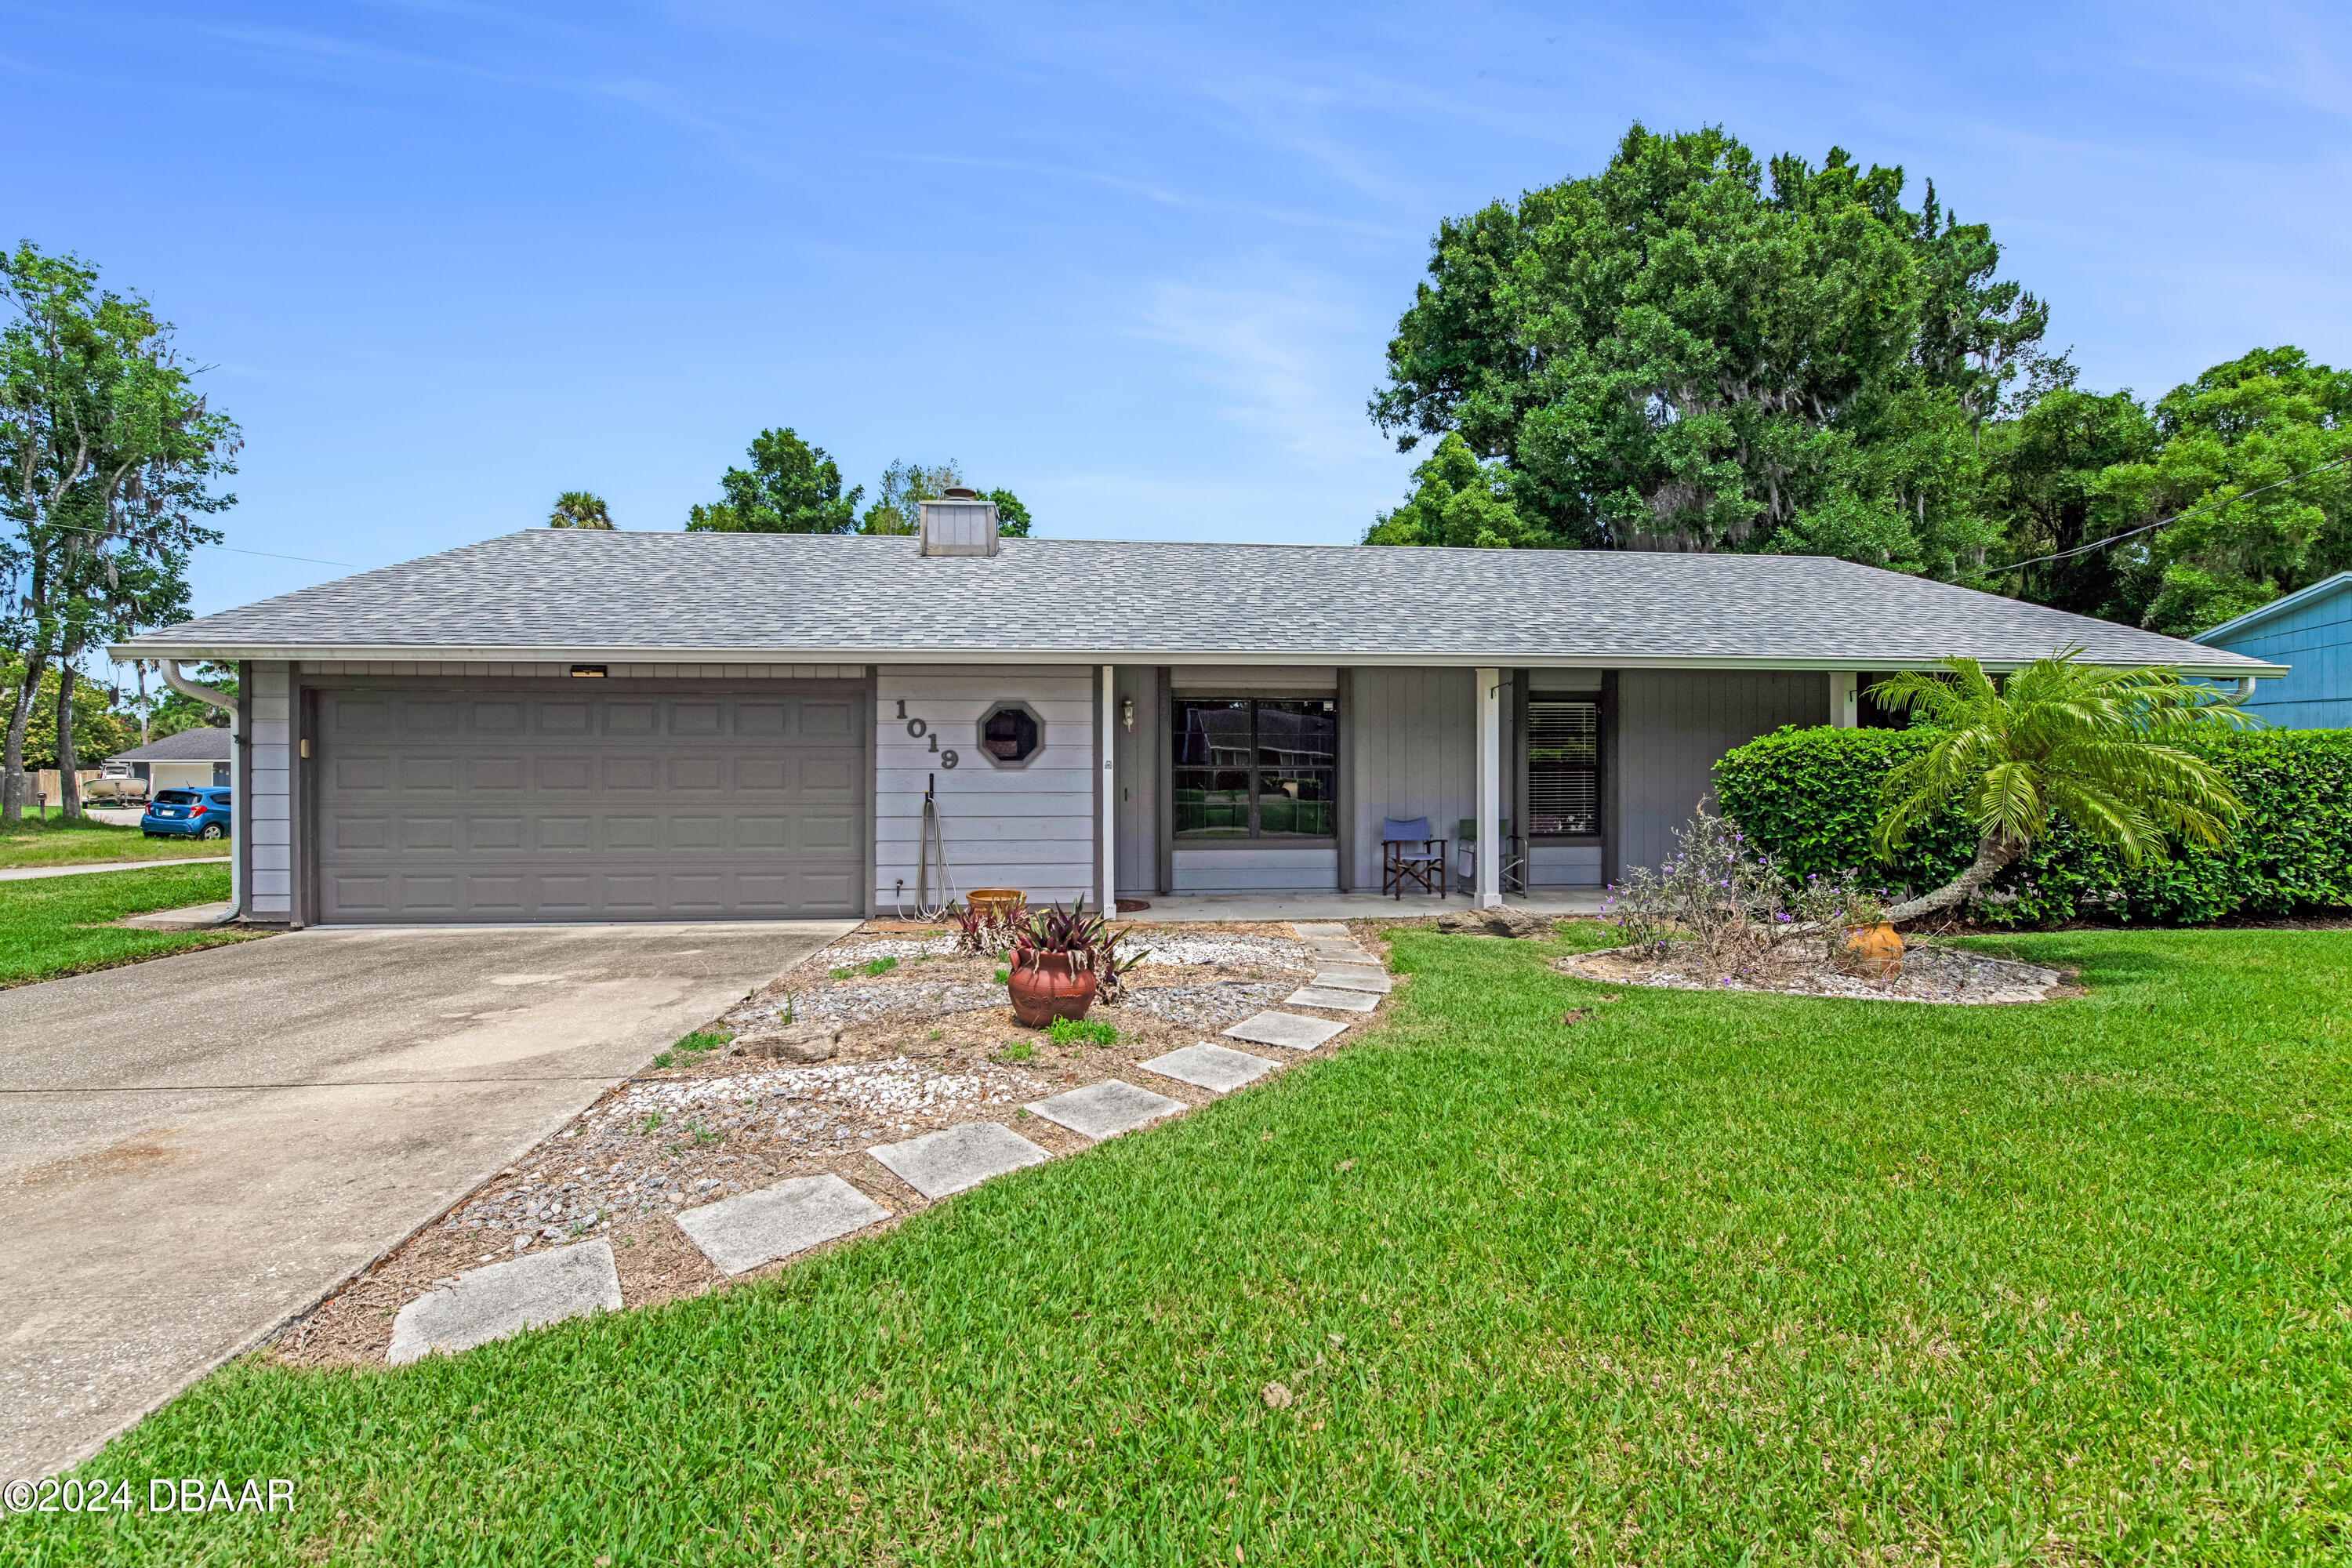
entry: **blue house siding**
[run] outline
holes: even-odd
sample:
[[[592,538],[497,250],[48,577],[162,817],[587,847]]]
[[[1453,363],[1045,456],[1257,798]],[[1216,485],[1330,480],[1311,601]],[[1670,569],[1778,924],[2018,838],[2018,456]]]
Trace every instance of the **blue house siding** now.
[[[2302,729],[2352,728],[2352,572],[2336,576],[2206,633],[2195,640],[2209,646],[2293,667],[2289,676],[2259,681],[2246,707],[2273,726]]]

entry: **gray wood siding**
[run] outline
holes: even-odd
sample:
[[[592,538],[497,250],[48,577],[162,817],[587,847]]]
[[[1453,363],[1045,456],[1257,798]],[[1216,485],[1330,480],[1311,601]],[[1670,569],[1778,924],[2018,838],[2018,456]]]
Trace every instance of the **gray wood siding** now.
[[[914,900],[925,781],[934,779],[947,859],[956,888],[1020,888],[1034,903],[1093,894],[1096,850],[1095,689],[1100,672],[1089,666],[884,666],[877,672],[876,905],[883,914]],[[995,767],[979,752],[978,722],[993,704],[1010,700],[1025,701],[1044,722],[1043,747],[1025,768]],[[959,765],[946,769],[940,752],[956,751]],[[925,734],[909,735],[909,723],[919,718]],[[902,699],[908,718],[898,717]]]
[[[1620,868],[1657,865],[1672,849],[1674,832],[1689,820],[1701,798],[1711,795],[1711,765],[1727,751],[1784,725],[1813,726],[1829,722],[1829,676],[1819,672],[1625,670],[1619,675],[1616,768],[1620,805]]]
[[[1188,851],[1179,847],[1172,854],[1174,893],[1247,892],[1264,890],[1336,891],[1338,848],[1328,844],[1323,847],[1268,847],[1261,848],[1220,847]]]
[[[273,923],[291,921],[293,914],[292,729],[290,667],[284,660],[251,663],[251,695],[244,714],[249,772],[243,797],[236,801],[237,827],[247,841],[240,852],[247,856],[247,905],[254,919]]]
[[[1458,819],[1476,814],[1476,680],[1473,670],[1360,666],[1352,673],[1351,721],[1343,732],[1354,812],[1351,879],[1357,890],[1378,891],[1381,885],[1381,830],[1383,817],[1429,816],[1433,831],[1451,839]]]

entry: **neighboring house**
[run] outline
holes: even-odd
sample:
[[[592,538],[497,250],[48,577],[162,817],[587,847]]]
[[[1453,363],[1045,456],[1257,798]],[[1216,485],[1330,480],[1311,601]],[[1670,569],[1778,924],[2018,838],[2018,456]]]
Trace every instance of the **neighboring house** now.
[[[232,784],[233,748],[231,732],[226,727],[197,726],[104,759],[103,777],[146,780],[151,799],[153,792],[164,789],[218,785],[226,788]]]
[[[2352,573],[2340,573],[2215,627],[2200,636],[2200,642],[2257,658],[2293,666],[2285,679],[2261,686],[2245,706],[2273,726],[2304,729],[2352,727]]]
[[[1510,819],[1526,833],[1534,887],[1593,887],[1664,856],[1726,750],[1780,726],[1854,722],[1857,673],[1927,667],[1955,652],[2009,668],[2074,643],[2111,663],[2162,662],[2229,681],[2284,673],[2274,664],[1951,585],[1830,560],[1781,556],[1004,540],[984,502],[928,503],[919,537],[530,530],[138,637],[116,655],[237,663],[247,752],[236,780],[254,916],[309,922],[670,920],[861,915],[914,902],[928,790],[958,887],[1021,887],[1035,900],[1260,889],[1378,890],[1382,817]]]

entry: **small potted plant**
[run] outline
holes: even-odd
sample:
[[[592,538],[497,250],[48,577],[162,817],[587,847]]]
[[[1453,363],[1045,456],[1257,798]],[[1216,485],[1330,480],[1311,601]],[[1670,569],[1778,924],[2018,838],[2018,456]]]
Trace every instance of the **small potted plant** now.
[[[1100,915],[1087,913],[1083,895],[1066,910],[1057,904],[1034,915],[1013,933],[1008,986],[1015,1020],[1028,1028],[1044,1028],[1056,1018],[1082,1019],[1099,993],[1118,990],[1122,973],[1141,960],[1141,953],[1121,960],[1117,952],[1118,936]]]

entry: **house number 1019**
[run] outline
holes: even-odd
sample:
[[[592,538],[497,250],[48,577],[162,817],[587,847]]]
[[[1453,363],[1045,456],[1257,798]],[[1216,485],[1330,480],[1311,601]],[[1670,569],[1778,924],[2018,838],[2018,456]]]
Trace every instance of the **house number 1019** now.
[[[907,732],[910,738],[929,740],[928,752],[938,755],[943,768],[953,770],[958,764],[959,755],[953,749],[942,750],[935,734],[929,734],[927,721],[919,717],[910,718],[907,712],[906,699],[897,699],[897,718],[906,721]]]

